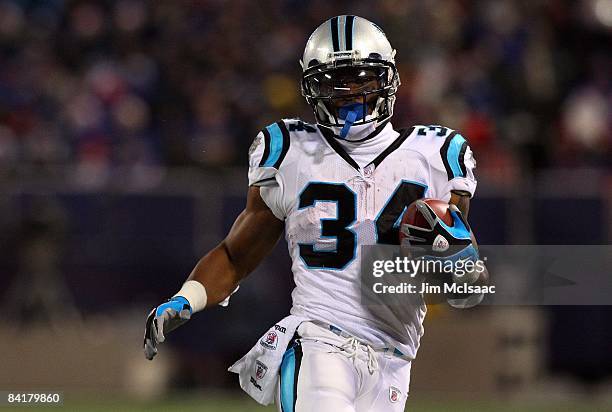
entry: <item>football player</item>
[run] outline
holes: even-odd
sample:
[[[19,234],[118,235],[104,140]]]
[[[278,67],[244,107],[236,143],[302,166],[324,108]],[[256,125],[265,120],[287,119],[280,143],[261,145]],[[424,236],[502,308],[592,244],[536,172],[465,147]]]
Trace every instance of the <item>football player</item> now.
[[[241,374],[241,386],[262,403],[269,403],[269,391],[275,390],[280,411],[403,411],[408,392],[411,363],[417,354],[426,307],[422,300],[395,311],[370,312],[360,302],[359,266],[361,244],[399,244],[398,223],[407,206],[423,197],[440,199],[456,205],[465,218],[475,189],[474,158],[464,135],[443,126],[416,126],[397,130],[390,122],[400,81],[395,62],[395,51],[379,26],[361,17],[342,14],[321,24],[308,39],[302,59],[301,91],[314,112],[315,124],[287,118],[265,127],[254,140],[250,150],[247,203],[225,239],[199,261],[177,295],[151,311],[146,326],[144,349],[148,360],[155,356],[167,333],[188,320],[196,312],[227,301],[243,279],[264,259],[284,232],[292,262],[292,270],[296,286],[292,293],[291,322],[279,323],[268,332],[235,370]],[[266,350],[280,354],[254,360]]]

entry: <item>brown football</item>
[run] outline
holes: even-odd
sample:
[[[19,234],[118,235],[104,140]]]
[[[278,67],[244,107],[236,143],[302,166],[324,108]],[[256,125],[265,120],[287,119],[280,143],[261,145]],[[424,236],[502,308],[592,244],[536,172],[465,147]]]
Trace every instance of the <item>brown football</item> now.
[[[436,215],[447,225],[452,226],[453,224],[453,219],[451,214],[450,214],[448,202],[436,199],[425,198],[416,201],[409,205],[401,220],[401,224],[408,224],[423,228],[429,228],[427,221],[421,212],[416,206],[417,202],[421,201],[429,205]],[[400,243],[405,235],[400,230]]]
[[[401,224],[408,224],[422,228],[429,229],[430,227],[426,219],[417,205],[418,202],[425,202],[442,221],[449,226],[453,226],[453,219],[450,213],[448,202],[435,199],[424,198],[411,203],[402,217]],[[420,275],[424,276],[421,281],[426,282],[430,285],[436,285],[442,287],[446,283],[452,283],[452,275],[449,273],[428,272]],[[413,257],[412,251],[403,248],[411,242],[406,242],[407,233],[400,229],[399,235],[400,245],[402,245],[401,253],[405,256]],[[435,304],[445,302],[445,294],[424,294],[425,299],[428,304]]]

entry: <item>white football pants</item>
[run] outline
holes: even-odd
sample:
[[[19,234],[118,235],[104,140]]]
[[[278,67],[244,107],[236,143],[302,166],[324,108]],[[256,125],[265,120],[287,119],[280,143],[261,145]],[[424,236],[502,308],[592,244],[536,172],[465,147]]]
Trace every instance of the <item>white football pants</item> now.
[[[387,352],[376,352],[366,345],[353,338],[340,336],[325,328],[311,322],[305,322],[298,329],[299,340],[286,351],[281,367],[280,380],[276,403],[280,412],[403,412],[407,400],[410,377],[411,362]]]

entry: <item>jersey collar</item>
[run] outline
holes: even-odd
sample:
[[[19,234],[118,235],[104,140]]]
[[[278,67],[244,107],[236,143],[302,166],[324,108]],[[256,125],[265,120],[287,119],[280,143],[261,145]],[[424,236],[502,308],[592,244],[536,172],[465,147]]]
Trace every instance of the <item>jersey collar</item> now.
[[[317,125],[322,135],[332,149],[352,167],[357,171],[361,172],[360,168],[353,158],[348,154],[344,148],[338,141],[333,132],[329,129],[319,125]],[[394,151],[401,146],[404,141],[412,134],[414,127],[398,130],[399,136],[382,152],[372,161],[363,168],[365,169],[373,165],[376,167],[387,157]],[[386,126],[388,122],[383,123],[370,135],[365,139],[369,139],[377,135]]]

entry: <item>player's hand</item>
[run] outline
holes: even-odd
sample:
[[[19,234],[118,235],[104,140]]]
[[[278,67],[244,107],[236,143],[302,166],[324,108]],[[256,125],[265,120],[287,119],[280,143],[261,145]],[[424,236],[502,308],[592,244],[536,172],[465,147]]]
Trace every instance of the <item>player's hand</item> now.
[[[420,227],[412,225],[402,225],[403,237],[408,240],[410,246],[417,247],[426,247],[427,255],[432,254],[431,258],[456,261],[468,259],[474,261],[478,260],[479,256],[477,248],[474,241],[474,237],[470,227],[458,208],[452,204],[447,207],[453,222],[451,226],[445,224],[443,220],[438,216],[434,214],[428,221],[429,227]]]
[[[165,334],[175,329],[189,320],[192,313],[192,309],[188,301],[184,297],[176,296],[155,308],[149,313],[146,323],[144,338],[144,351],[147,359],[152,360],[158,352],[157,345],[165,341]]]

